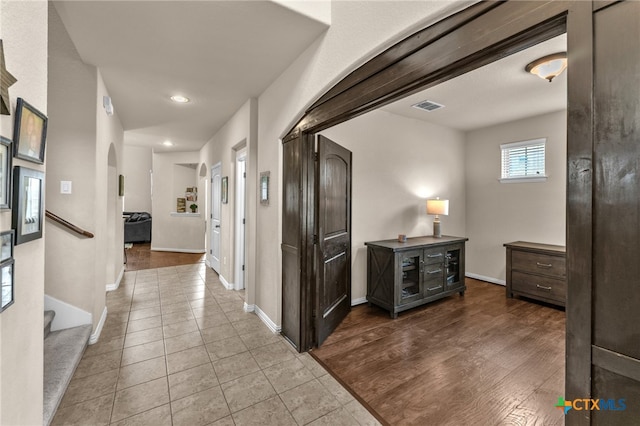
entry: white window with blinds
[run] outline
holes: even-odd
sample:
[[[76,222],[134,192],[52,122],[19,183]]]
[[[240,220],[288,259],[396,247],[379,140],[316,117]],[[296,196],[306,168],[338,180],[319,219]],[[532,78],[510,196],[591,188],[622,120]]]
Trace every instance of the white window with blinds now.
[[[532,140],[510,143],[500,145],[501,151],[501,177],[500,182],[506,183],[521,182],[537,182],[546,180],[545,163],[545,152],[546,138],[541,138]]]

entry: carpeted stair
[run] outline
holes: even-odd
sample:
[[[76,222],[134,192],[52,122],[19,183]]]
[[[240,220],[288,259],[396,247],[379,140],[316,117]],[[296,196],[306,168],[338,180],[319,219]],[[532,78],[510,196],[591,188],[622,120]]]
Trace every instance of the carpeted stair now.
[[[44,316],[44,416],[44,425],[48,426],[51,422],[63,396],[88,344],[92,329],[92,325],[85,325],[51,332],[51,323],[55,315],[54,311],[45,311]]]

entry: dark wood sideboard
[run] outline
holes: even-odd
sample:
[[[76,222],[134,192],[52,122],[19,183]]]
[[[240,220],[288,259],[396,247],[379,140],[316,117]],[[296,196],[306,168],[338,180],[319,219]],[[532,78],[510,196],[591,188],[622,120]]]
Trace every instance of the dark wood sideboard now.
[[[515,295],[519,295],[553,304],[562,306],[566,306],[566,250],[564,246],[543,244],[528,242],[518,241],[504,244],[506,248],[506,295],[510,298]]]
[[[367,247],[367,301],[389,311],[392,318],[396,318],[399,312],[458,293],[463,296],[465,289],[465,243],[468,239],[463,237],[443,236],[439,238],[431,236],[408,238],[406,242],[400,242],[396,240],[386,240],[364,243]]]

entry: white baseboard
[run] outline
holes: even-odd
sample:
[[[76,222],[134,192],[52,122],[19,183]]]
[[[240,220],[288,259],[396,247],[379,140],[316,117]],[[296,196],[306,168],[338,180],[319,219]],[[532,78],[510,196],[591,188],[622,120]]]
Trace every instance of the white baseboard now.
[[[362,298],[352,299],[351,302],[351,306],[354,306],[362,304],[367,303],[367,301],[366,297],[360,297]]]
[[[279,334],[281,330],[281,326],[276,325],[257,305],[252,305],[254,306],[254,310],[256,314],[274,334]]]
[[[212,269],[210,262],[207,256],[205,256],[205,264],[207,267]]]
[[[170,248],[160,248],[151,246],[151,251],[175,252],[184,253],[204,253],[207,251],[204,249],[190,249]]]
[[[225,287],[228,290],[233,290],[234,288],[234,287],[233,283],[229,283],[222,275],[219,275],[219,278],[221,282]]]
[[[247,312],[255,312],[255,305],[250,305],[245,302],[244,303],[244,311]]]
[[[91,334],[88,345],[92,345],[98,342],[101,332],[107,317],[107,307],[105,306],[102,313],[101,317],[96,327],[94,332]]]
[[[115,283],[106,285],[106,292],[113,291],[117,289],[118,289],[122,279],[124,275],[125,269],[124,264],[117,278]]]
[[[498,279],[481,275],[467,272],[465,274],[466,278],[467,277],[496,284],[504,286],[506,285],[506,281]]]
[[[52,310],[55,312],[55,316],[51,326],[51,331],[55,331],[63,329],[70,328],[93,323],[92,314],[79,308],[50,296],[44,294],[44,310]]]

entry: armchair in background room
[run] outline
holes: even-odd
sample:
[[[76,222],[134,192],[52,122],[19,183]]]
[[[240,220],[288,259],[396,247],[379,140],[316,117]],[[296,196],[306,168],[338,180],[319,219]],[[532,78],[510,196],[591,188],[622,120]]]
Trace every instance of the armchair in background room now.
[[[125,212],[122,214],[126,217],[124,227],[124,243],[139,243],[144,242],[146,243],[151,242],[151,231],[152,219],[150,214],[146,212]]]

